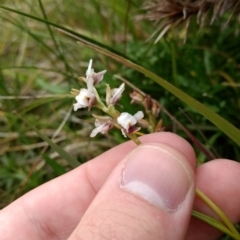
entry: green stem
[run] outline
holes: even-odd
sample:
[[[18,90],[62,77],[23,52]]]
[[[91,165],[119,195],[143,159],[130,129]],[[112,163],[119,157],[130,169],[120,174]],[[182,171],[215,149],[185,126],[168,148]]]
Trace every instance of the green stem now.
[[[208,224],[219,230],[224,233],[228,235],[234,239],[236,240],[240,240],[240,239],[239,235],[232,232],[224,225],[220,222],[213,218],[209,216],[194,210],[192,212],[192,216],[199,219],[200,220],[207,223]]]
[[[128,137],[138,145],[141,145],[142,144],[138,137],[134,134],[127,134]]]
[[[156,127],[156,119],[150,111],[147,112],[147,113],[150,125],[151,125],[151,133],[154,132],[154,131]]]
[[[177,77],[177,68],[176,57],[175,46],[173,40],[171,43],[171,53],[172,67],[172,71],[173,79],[176,87],[177,86],[179,85]]]
[[[219,217],[228,228],[231,232],[237,236],[238,236],[238,239],[240,239],[240,235],[232,223],[229,219],[218,206],[209,199],[202,191],[197,188],[196,189],[196,195],[206,203]]]

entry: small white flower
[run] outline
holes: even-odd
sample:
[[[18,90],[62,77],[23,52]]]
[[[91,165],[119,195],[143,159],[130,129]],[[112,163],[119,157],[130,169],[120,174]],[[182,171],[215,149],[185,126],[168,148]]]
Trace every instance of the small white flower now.
[[[103,79],[104,75],[107,71],[108,70],[104,70],[100,72],[96,73],[95,73],[93,68],[92,67],[92,58],[89,63],[88,68],[86,72],[86,81],[87,85],[89,85],[88,82],[90,81],[92,85],[96,85],[97,84]]]
[[[99,133],[105,134],[106,133],[112,128],[113,124],[112,125],[112,121],[109,117],[107,120],[102,120],[96,119],[95,122],[95,126],[96,128],[92,130],[91,135],[90,133],[90,137],[94,137]]]
[[[92,76],[94,72],[94,69],[92,69],[92,59],[90,59],[87,71],[86,72],[86,76],[87,78]]]
[[[87,85],[87,89],[84,88],[80,89],[80,91],[78,95],[77,95],[75,99],[76,99],[77,103],[73,104],[74,106],[74,111],[76,111],[80,108],[84,108],[88,107],[89,111],[96,102],[96,92],[94,89],[94,85],[98,83],[102,80],[106,70],[103,71],[98,73],[95,73],[93,68],[92,67],[92,58],[89,63],[88,68],[86,72],[86,79],[84,79]]]
[[[121,114],[117,119],[118,124],[120,124],[122,128],[122,133],[126,138],[126,133],[132,133],[137,131],[141,128],[136,128],[135,125],[138,121],[144,117],[144,115],[142,111],[138,111],[134,116],[126,112],[121,113]]]
[[[87,89],[83,88],[84,89],[80,89],[80,93],[75,98],[77,102],[78,103],[73,104],[74,106],[74,111],[76,111],[80,108],[87,108],[85,107],[91,108],[91,107],[94,103],[94,102],[96,99],[95,94]]]
[[[121,98],[122,94],[125,89],[125,83],[122,83],[119,88],[109,89],[111,88],[107,87],[107,92],[106,99],[107,105],[111,105],[109,104],[115,105],[119,100]],[[110,95],[109,93],[110,90]]]

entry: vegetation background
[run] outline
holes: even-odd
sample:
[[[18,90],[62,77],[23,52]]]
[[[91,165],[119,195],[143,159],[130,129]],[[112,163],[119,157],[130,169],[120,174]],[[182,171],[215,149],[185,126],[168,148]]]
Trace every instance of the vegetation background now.
[[[108,69],[104,82],[100,84],[99,91],[104,94],[106,82],[113,86],[119,86],[121,82],[113,75],[118,74],[155,99],[162,105],[161,117],[166,130],[178,133],[192,143],[201,142],[205,150],[209,150],[210,158],[195,146],[199,164],[212,160],[210,156],[240,160],[240,151],[238,145],[204,117],[153,81],[142,74],[122,65],[98,52],[89,49],[45,23],[14,12],[1,9],[0,14],[0,187],[0,209],[26,192],[72,169],[71,165],[45,141],[41,138],[41,133],[49,138],[73,157],[82,163],[125,140],[119,131],[112,130],[105,136],[100,135],[91,140],[89,136],[93,127],[91,113],[86,110],[72,112],[73,97],[69,93],[72,87],[79,89],[82,85],[77,78],[84,75],[90,58],[94,59],[94,67],[96,71]],[[147,21],[137,21],[135,17],[145,12],[141,10],[142,2],[135,0],[110,0],[106,1],[94,0],[90,1],[86,0],[77,1],[73,0],[0,0],[0,5],[8,7],[48,21],[70,29],[115,50],[135,62],[155,73],[203,104],[238,128],[240,124],[240,89],[240,62],[239,23],[233,19],[224,29],[223,26],[229,17],[229,13],[217,19],[213,24],[200,29],[193,17],[186,42],[184,45],[182,28],[171,29],[158,43],[154,44],[154,39],[147,41],[157,26]],[[130,103],[130,86],[119,104],[119,109],[133,113],[141,107]],[[194,138],[191,140],[184,130],[177,124],[176,120],[191,132]],[[40,132],[34,131],[33,126]]]

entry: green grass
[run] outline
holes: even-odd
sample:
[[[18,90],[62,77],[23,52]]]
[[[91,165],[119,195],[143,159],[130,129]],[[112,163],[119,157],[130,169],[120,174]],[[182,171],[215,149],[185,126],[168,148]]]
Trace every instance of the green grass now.
[[[93,127],[91,114],[87,111],[70,112],[74,98],[69,94],[70,88],[80,88],[83,84],[77,80],[78,76],[84,76],[89,59],[94,59],[94,68],[97,70],[108,69],[104,80],[114,87],[120,85],[120,81],[113,77],[114,73],[121,75],[134,85],[160,102],[163,107],[161,115],[166,130],[176,132],[190,141],[189,136],[166,113],[165,109],[179,122],[192,133],[196,143],[197,139],[213,156],[240,160],[240,151],[235,139],[239,138],[239,132],[226,134],[227,128],[224,124],[225,132],[217,127],[219,119],[210,121],[196,110],[191,107],[191,103],[184,103],[176,96],[142,73],[124,65],[96,51],[90,49],[61,33],[46,23],[10,11],[0,10],[1,14],[0,27],[1,31],[0,52],[0,163],[0,207],[4,207],[19,196],[43,183],[72,169],[70,158],[81,163],[124,141],[120,132],[113,130],[105,136],[99,136],[94,139],[88,138]],[[47,0],[41,2],[33,0],[8,2],[1,0],[0,5],[8,7],[69,29],[101,47],[118,53],[161,77],[223,118],[239,129],[240,117],[239,111],[240,105],[239,83],[240,74],[239,67],[240,55],[239,38],[236,34],[238,26],[233,20],[227,28],[221,31],[222,22],[226,20],[224,16],[214,24],[198,31],[195,22],[191,24],[186,44],[184,44],[177,29],[172,31],[156,44],[145,41],[155,28],[151,23],[134,21],[134,17],[139,11],[138,1],[131,1],[130,9],[128,0],[114,1],[65,1]],[[125,94],[118,107],[134,114],[140,106],[130,105],[128,93],[132,89],[128,88]],[[202,162],[211,160],[195,145],[198,159]],[[98,90],[103,93],[106,89],[103,82]],[[41,133],[35,132],[33,126]]]

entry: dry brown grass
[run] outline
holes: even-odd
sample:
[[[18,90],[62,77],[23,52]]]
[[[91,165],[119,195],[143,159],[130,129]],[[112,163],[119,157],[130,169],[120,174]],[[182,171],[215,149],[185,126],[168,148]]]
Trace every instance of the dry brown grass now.
[[[190,21],[194,17],[196,16],[197,22],[201,27],[208,23],[213,24],[217,17],[221,16],[227,12],[228,12],[228,17],[223,27],[225,27],[233,16],[240,20],[240,0],[150,0],[152,1],[147,0],[143,5],[142,9],[145,13],[138,17],[138,19],[145,19],[153,22],[157,25],[156,31],[152,34],[151,38],[157,36],[155,42],[158,42],[165,33],[171,28],[180,24],[184,25],[185,38],[186,38]]]

